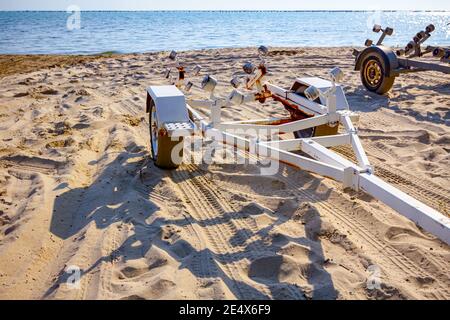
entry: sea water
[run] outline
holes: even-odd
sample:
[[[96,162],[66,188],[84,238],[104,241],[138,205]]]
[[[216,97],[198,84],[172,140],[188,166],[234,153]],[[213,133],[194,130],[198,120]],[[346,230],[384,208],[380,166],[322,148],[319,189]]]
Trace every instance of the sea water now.
[[[169,50],[184,50],[231,47],[245,47],[262,45],[291,47],[306,46],[324,47],[333,46],[362,46],[367,37],[376,40],[380,36],[373,33],[372,28],[374,23],[394,28],[394,34],[386,39],[385,43],[404,47],[418,31],[423,30],[430,22],[437,28],[426,44],[446,46],[450,46],[450,12],[374,11],[360,11],[356,12],[332,11],[191,11],[101,12],[6,12],[0,12],[0,53],[23,54],[49,53],[54,54],[90,54],[106,52],[117,52],[124,53]]]

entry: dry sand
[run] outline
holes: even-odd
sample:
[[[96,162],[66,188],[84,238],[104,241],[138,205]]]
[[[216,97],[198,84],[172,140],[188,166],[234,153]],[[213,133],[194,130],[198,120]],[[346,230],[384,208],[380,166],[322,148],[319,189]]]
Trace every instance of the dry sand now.
[[[426,233],[382,203],[362,194],[343,191],[337,182],[283,165],[276,176],[259,176],[256,166],[230,164],[184,165],[174,172],[159,170],[149,160],[148,120],[145,111],[145,88],[152,84],[162,84],[167,53],[151,53],[70,62],[70,56],[64,65],[50,68],[45,63],[24,70],[15,64],[0,81],[0,299],[240,299],[450,299],[450,251],[448,246]],[[325,76],[330,68],[338,65],[346,72],[345,87],[352,110],[361,112],[360,136],[378,175],[445,214],[450,213],[450,84],[450,76],[432,72],[401,76],[388,96],[378,96],[365,91],[352,67],[351,48],[307,49],[288,49],[276,48],[267,60],[270,70],[269,80],[288,88],[296,76]],[[196,51],[181,53],[182,60],[190,67],[199,62],[207,73],[216,75],[225,83],[239,70],[243,61],[256,58],[255,48]],[[256,103],[224,110],[224,119],[243,119],[286,114],[282,106],[270,102],[263,105]],[[66,283],[71,274],[66,271],[69,266],[80,266],[81,276],[79,288],[73,288]],[[379,271],[380,287],[373,289],[367,283]],[[340,151],[350,157],[347,149],[341,147]]]

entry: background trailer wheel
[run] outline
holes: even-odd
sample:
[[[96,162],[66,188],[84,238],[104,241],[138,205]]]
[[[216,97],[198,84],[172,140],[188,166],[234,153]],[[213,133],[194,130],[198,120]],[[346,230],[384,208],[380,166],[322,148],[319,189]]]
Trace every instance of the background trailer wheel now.
[[[364,57],[360,71],[361,80],[364,86],[368,91],[374,92],[378,94],[382,94],[387,93],[391,89],[393,85],[395,80],[395,76],[388,76],[386,68],[389,62],[385,61],[384,57],[375,52],[373,52]]]
[[[442,48],[430,46],[422,47],[423,43],[430,38],[431,34],[435,29],[434,25],[430,24],[423,30],[417,33],[404,49],[396,49],[395,54],[392,48],[382,45],[385,36],[393,34],[393,28],[388,28],[382,29],[380,25],[375,25],[373,29],[374,32],[384,31],[375,45],[372,40],[368,39],[365,41],[366,48],[361,51],[357,49],[352,50],[355,57],[355,70],[360,72],[362,82],[366,89],[379,94],[383,94],[389,91],[392,87],[396,76],[405,73],[428,71],[435,71],[450,74],[450,67],[441,63],[448,63],[450,57],[445,58],[444,53],[447,48]],[[432,63],[413,59],[431,53],[435,57],[440,58],[440,63]]]

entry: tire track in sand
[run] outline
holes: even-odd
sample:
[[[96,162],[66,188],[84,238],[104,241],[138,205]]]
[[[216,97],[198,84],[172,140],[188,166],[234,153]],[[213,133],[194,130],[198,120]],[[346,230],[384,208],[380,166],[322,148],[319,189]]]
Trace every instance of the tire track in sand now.
[[[212,257],[205,250],[207,247],[206,242],[193,218],[186,212],[181,210],[185,223],[182,223],[182,228],[185,229],[188,234],[196,238],[197,242],[192,243],[197,251],[193,260],[193,271],[202,279],[213,279],[217,277],[216,267],[211,265]],[[135,184],[134,189],[147,200],[154,203],[160,207],[164,207],[168,202],[172,201],[172,199],[156,192],[150,188],[142,184]],[[172,180],[168,180],[173,190],[178,190],[177,186]]]
[[[418,178],[411,175],[398,168],[393,169],[374,157],[373,154],[379,154],[380,151],[392,157],[389,153],[376,147],[364,145],[368,151],[367,153],[370,158],[371,163],[373,163],[375,168],[375,174],[387,182],[397,187],[401,190],[433,208],[450,217],[450,192],[447,190],[426,179]],[[341,146],[337,147],[333,147],[334,150],[348,159],[356,163],[356,158],[352,149],[348,146]]]
[[[284,171],[278,174],[282,181],[295,188],[297,193],[305,198],[305,200],[310,201],[322,211],[336,218],[345,226],[347,230],[351,230],[352,234],[356,234],[375,251],[377,259],[382,260],[381,266],[386,265],[386,270],[392,268],[401,270],[406,275],[413,277],[421,276],[422,277],[433,277],[424,269],[399,251],[378,235],[373,233],[370,225],[366,225],[361,221],[357,219],[347,211],[340,208],[339,206],[333,205],[321,199],[311,191],[302,189],[304,186],[288,177],[287,173]],[[440,291],[429,292],[430,298],[447,299],[450,297],[450,293],[448,283],[443,283],[435,279]],[[429,258],[439,266],[443,267],[449,265],[445,262],[435,257]],[[349,235],[350,238],[355,235]]]
[[[378,155],[382,154],[390,158],[395,159],[395,155],[390,152],[388,148],[382,146],[383,139],[376,139],[376,145],[364,143],[365,150],[375,168],[375,174],[379,177],[420,201],[426,204],[444,214],[450,217],[450,191],[425,178],[419,178],[408,173],[398,168],[393,169],[373,155]],[[348,159],[356,163],[357,161],[353,151],[349,145],[330,148]],[[429,258],[434,261],[437,265],[443,267],[448,265],[448,263],[432,256]],[[385,141],[391,141],[389,138]]]
[[[202,229],[203,234],[205,234],[208,246],[211,250],[213,256],[219,263],[216,264],[216,268],[220,268],[225,275],[230,280],[224,282],[229,286],[233,287],[237,299],[258,299],[271,297],[266,288],[257,288],[264,293],[257,295],[241,284],[243,280],[241,274],[243,267],[239,265],[244,258],[242,255],[238,261],[235,259],[228,259],[227,255],[234,253],[241,248],[232,247],[229,240],[234,233],[233,227],[229,222],[219,225],[215,223],[208,225],[207,221],[212,221],[223,216],[225,211],[218,203],[213,201],[214,197],[209,192],[205,193],[198,189],[198,182],[194,180],[197,178],[190,170],[183,170],[184,166],[172,173],[173,179],[178,188],[183,196],[183,203],[192,210],[189,211],[192,217],[199,225],[203,224]]]
[[[199,168],[193,165],[184,165],[177,170],[173,172],[173,179],[183,196],[183,200],[189,208],[194,220],[201,226],[207,240],[213,251],[213,256],[221,267],[226,276],[230,279],[238,298],[251,299],[272,298],[272,293],[269,286],[256,282],[251,283],[257,290],[252,289],[244,283],[252,280],[241,275],[248,269],[248,262],[265,256],[272,255],[262,244],[262,239],[256,234],[258,230],[256,225],[241,217],[233,218],[232,215],[237,212],[220,192],[218,187],[209,180],[205,178]],[[304,299],[303,294],[287,285],[288,293],[286,298],[295,299]]]
[[[430,296],[431,299],[440,299],[447,300],[450,296],[450,281],[441,282],[437,279],[419,265],[399,251],[382,238],[373,232],[371,227],[358,220],[347,211],[335,205],[323,200],[312,191],[304,189],[303,185],[289,177],[287,171],[296,169],[286,167],[286,170],[277,173],[277,177],[295,190],[297,194],[307,201],[311,202],[322,211],[338,219],[346,228],[361,237],[367,244],[371,246],[375,253],[377,258],[381,257],[382,263],[380,266],[387,265],[386,270],[392,267],[400,270],[405,274],[411,277],[431,278],[436,280],[439,289],[425,294]],[[448,262],[435,256],[430,255],[424,258],[432,262],[442,270],[448,269]],[[246,156],[256,159],[255,155],[245,152]],[[445,276],[448,281],[448,276],[441,272],[440,275]]]

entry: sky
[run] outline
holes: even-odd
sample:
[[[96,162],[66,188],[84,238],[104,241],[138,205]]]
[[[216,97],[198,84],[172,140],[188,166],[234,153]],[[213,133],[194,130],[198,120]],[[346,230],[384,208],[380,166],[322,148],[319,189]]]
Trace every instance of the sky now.
[[[64,11],[71,5],[76,5],[82,10],[446,10],[450,11],[450,0],[444,0],[349,0],[257,0],[170,0],[68,0],[0,0],[0,10],[60,10]]]

